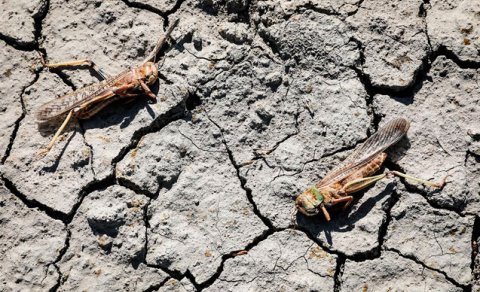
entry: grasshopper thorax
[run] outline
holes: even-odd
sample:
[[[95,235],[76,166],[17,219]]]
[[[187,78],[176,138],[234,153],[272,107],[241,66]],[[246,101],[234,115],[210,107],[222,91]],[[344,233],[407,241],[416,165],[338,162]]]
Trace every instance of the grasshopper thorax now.
[[[296,198],[296,206],[298,211],[307,216],[314,216],[320,212],[320,207],[324,200],[324,196],[321,193],[316,186],[312,186],[312,187],[308,189],[303,193]]]
[[[151,85],[156,82],[156,81],[158,77],[158,70],[154,62],[145,62],[139,69],[140,73],[144,76],[145,83],[148,85]]]

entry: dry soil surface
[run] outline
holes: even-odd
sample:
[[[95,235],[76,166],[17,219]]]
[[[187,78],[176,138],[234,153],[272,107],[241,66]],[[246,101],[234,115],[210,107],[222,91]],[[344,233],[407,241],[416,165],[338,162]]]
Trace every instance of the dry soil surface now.
[[[480,291],[480,261],[477,244],[480,234],[480,1],[462,0],[301,0],[297,1],[215,0],[0,0],[0,291],[400,291]],[[357,194],[351,208],[331,210],[332,220],[328,223],[322,216],[306,217],[292,212],[295,197],[326,174],[387,121],[402,116],[412,123],[407,136],[391,149],[385,167],[433,181],[449,175],[447,185],[440,191],[393,177]],[[148,55],[157,40],[175,19],[181,20],[157,58],[160,76],[153,89],[158,101],[151,104],[144,95],[114,103],[90,119],[71,122],[51,151],[43,157],[36,154],[49,142],[62,120],[38,125],[34,113],[43,103],[99,80],[94,71],[84,67],[48,70],[41,67],[39,53],[51,63],[89,58],[111,76],[138,64]]]

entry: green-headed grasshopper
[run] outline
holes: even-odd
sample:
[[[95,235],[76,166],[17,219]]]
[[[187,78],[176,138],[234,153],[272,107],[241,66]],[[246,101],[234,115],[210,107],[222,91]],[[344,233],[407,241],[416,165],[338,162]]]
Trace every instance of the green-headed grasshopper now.
[[[338,167],[329,173],[318,183],[308,189],[296,198],[296,209],[305,215],[310,216],[318,214],[321,210],[327,221],[330,221],[330,216],[326,208],[345,202],[344,209],[352,202],[353,197],[349,195],[371,185],[377,181],[390,176],[398,176],[430,186],[440,188],[444,186],[446,177],[439,183],[424,180],[417,178],[395,171],[391,171],[375,176],[370,176],[379,170],[387,155],[384,151],[390,146],[398,142],[407,132],[409,128],[409,122],[401,117],[388,122],[387,124],[370,137],[360,146]]]
[[[137,96],[145,94],[155,102],[156,96],[148,87],[155,83],[158,77],[158,70],[155,64],[156,56],[178,23],[178,19],[176,19],[167,30],[164,36],[160,37],[153,50],[145,60],[138,66],[125,71],[115,76],[109,77],[90,60],[81,60],[52,64],[46,64],[41,55],[40,57],[43,66],[49,68],[57,68],[71,66],[78,66],[87,65],[94,69],[104,80],[74,91],[44,104],[36,111],[35,115],[37,122],[44,123],[62,116],[66,114],[66,118],[55,134],[51,141],[45,149],[40,150],[40,154],[46,154],[53,146],[58,137],[67,125],[71,118],[74,116],[80,119],[88,119],[113,102],[118,99]]]

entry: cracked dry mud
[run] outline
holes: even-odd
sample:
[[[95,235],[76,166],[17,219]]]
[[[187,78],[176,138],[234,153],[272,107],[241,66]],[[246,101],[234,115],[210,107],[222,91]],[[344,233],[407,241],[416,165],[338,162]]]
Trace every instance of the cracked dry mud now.
[[[305,290],[334,291],[480,291],[480,258],[477,254],[480,227],[480,1],[417,0],[380,2],[371,0],[315,1],[186,0],[26,1],[0,0],[0,243],[0,291],[288,291]],[[159,56],[160,81],[152,87],[159,102],[150,105],[145,97],[114,104],[90,119],[70,124],[47,156],[40,158],[35,153],[47,144],[61,121],[38,126],[33,113],[44,102],[96,81],[95,72],[80,68],[49,71],[40,67],[39,52],[51,62],[88,58],[112,75],[141,62],[168,25],[177,17],[181,21]],[[321,178],[387,121],[401,115],[412,123],[407,137],[391,148],[385,167],[435,181],[449,174],[448,183],[443,190],[434,190],[399,179],[387,179],[356,195],[353,205],[345,211],[332,209],[332,221],[292,214],[294,197]]]

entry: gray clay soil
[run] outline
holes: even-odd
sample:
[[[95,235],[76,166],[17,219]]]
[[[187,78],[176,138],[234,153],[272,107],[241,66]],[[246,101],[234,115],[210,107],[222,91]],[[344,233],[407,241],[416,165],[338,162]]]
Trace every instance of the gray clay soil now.
[[[301,0],[297,1],[215,0],[0,0],[0,291],[480,291],[480,259],[477,246],[480,233],[480,1],[462,0]],[[61,121],[38,126],[33,114],[41,104],[98,80],[93,71],[82,69],[47,70],[40,67],[38,52],[51,62],[90,58],[111,76],[142,61],[169,24],[177,17],[181,21],[159,56],[160,81],[152,87],[159,102],[150,104],[145,96],[114,104],[90,119],[71,123],[52,150],[43,158],[35,154],[48,143]],[[449,174],[448,183],[443,190],[435,190],[398,179],[387,179],[356,195],[351,208],[331,210],[332,220],[296,215],[297,227],[291,223],[295,196],[320,179],[388,120],[400,115],[412,123],[407,137],[390,149],[385,167],[435,181]]]

